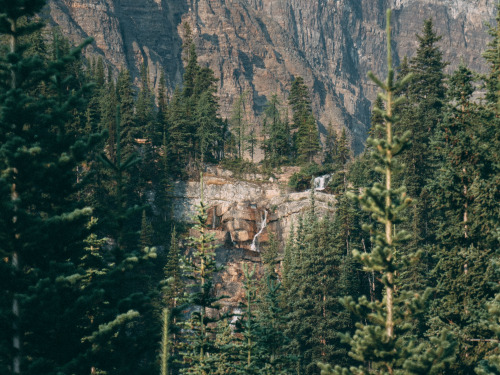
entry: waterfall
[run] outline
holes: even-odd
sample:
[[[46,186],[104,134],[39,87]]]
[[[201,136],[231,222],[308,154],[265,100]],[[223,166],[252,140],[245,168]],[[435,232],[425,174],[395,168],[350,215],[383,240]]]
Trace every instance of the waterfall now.
[[[260,251],[257,246],[256,242],[258,237],[263,231],[266,228],[267,224],[267,210],[264,210],[264,217],[262,221],[260,226],[260,230],[256,234],[253,239],[250,249],[252,251],[260,252]]]
[[[331,175],[327,174],[325,175],[314,178],[314,188],[316,191],[320,191],[325,190],[326,186],[328,183],[328,182],[331,177]]]

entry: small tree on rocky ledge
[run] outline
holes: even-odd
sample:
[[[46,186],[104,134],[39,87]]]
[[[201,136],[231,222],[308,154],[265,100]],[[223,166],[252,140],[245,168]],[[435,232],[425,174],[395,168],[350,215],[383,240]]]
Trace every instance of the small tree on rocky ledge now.
[[[398,117],[393,110],[402,99],[395,96],[399,88],[409,80],[410,76],[396,82],[391,58],[390,10],[387,11],[387,20],[388,76],[385,82],[381,81],[370,72],[369,77],[385,92],[379,95],[385,103],[385,110],[377,109],[384,118],[384,122],[381,126],[386,138],[378,139],[369,138],[368,142],[373,145],[372,157],[378,162],[377,171],[384,175],[384,184],[376,183],[370,188],[366,189],[358,199],[364,209],[370,213],[377,224],[365,227],[373,233],[375,245],[372,252],[361,254],[354,250],[354,255],[364,266],[364,270],[379,272],[381,281],[385,289],[383,299],[369,302],[365,296],[355,302],[352,297],[344,298],[343,303],[361,317],[354,335],[343,335],[344,340],[350,343],[351,349],[348,355],[363,363],[357,367],[343,368],[339,366],[320,364],[322,375],[375,374],[437,374],[454,358],[455,346],[447,333],[431,338],[429,342],[417,342],[409,336],[405,336],[410,327],[409,319],[413,314],[422,310],[430,290],[421,295],[399,289],[395,275],[418,254],[409,255],[404,259],[397,259],[397,247],[402,245],[408,236],[404,231],[395,232],[395,224],[400,223],[401,212],[411,204],[410,199],[406,197],[405,188],[394,189],[391,182],[396,163],[394,159],[408,144],[409,133],[406,133],[400,137],[393,136],[393,126],[398,123]]]

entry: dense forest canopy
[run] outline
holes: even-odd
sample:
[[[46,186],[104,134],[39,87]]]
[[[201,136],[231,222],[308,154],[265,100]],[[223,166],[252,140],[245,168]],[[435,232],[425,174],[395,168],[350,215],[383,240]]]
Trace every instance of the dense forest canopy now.
[[[499,289],[500,209],[500,7],[496,25],[490,26],[490,45],[483,55],[490,67],[488,75],[478,75],[463,64],[449,76],[443,72],[446,65],[430,18],[417,35],[418,49],[398,67],[392,66],[390,12],[387,19],[388,77],[369,76],[382,90],[373,106],[370,135],[365,152],[354,158],[348,132],[336,133],[331,125],[322,145],[308,87],[301,76],[292,80],[287,103],[271,94],[261,120],[262,127],[248,122],[246,92],[236,99],[230,118],[220,118],[215,73],[199,63],[189,24],[184,24],[184,83],[168,98],[163,76],[155,93],[148,82],[148,66],[143,65],[138,89],[125,68],[116,77],[101,59],[81,57],[91,39],[74,48],[57,30],[48,29],[38,17],[44,0],[0,0],[0,373],[5,374],[401,374],[500,374],[500,299]],[[211,163],[240,172],[258,170],[268,177],[293,164],[302,168],[289,180],[289,190],[311,190],[309,208],[292,227],[286,244],[273,235],[261,253],[262,275],[250,267],[242,267],[244,293],[236,313],[224,309],[214,280],[221,267],[215,260],[217,244],[208,226],[208,207],[202,196],[192,228],[173,220],[173,182],[199,175]],[[325,191],[338,199],[334,215],[318,216],[311,177],[329,173],[331,177]],[[265,153],[262,162],[253,163],[257,149]]]

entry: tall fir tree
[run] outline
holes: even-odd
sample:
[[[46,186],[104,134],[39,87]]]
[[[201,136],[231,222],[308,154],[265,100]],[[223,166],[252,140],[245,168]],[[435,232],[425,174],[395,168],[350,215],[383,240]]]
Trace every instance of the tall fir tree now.
[[[212,326],[219,321],[218,311],[221,306],[217,303],[222,297],[214,296],[213,276],[219,269],[215,260],[214,234],[208,232],[207,221],[207,211],[203,201],[203,177],[201,173],[201,201],[196,215],[193,229],[197,234],[189,238],[190,255],[182,258],[181,266],[183,271],[183,276],[192,282],[187,286],[189,293],[189,303],[191,307],[189,318],[186,322],[186,332],[183,356],[186,367],[182,369],[182,373],[191,374],[207,375],[215,371],[217,360],[217,348],[213,339],[214,330]]]
[[[41,11],[44,1],[16,1],[1,1],[0,32],[2,37],[0,60],[0,187],[3,193],[0,199],[2,223],[0,230],[2,262],[2,269],[8,277],[2,277],[0,315],[5,322],[0,337],[0,372],[7,374],[34,374],[83,373],[84,359],[87,348],[80,342],[88,329],[84,311],[75,307],[88,296],[81,290],[85,269],[77,267],[85,251],[84,240],[88,233],[86,226],[92,212],[78,197],[77,193],[83,184],[78,179],[76,170],[85,160],[93,137],[76,139],[74,130],[67,126],[73,122],[73,114],[83,109],[86,84],[74,89],[75,77],[70,74],[70,66],[79,59],[81,51],[90,41],[65,54],[55,45],[55,54],[48,59],[38,55],[36,50],[28,53],[30,37],[44,27],[34,15]]]
[[[412,147],[408,147],[401,155],[401,162],[404,167],[394,170],[394,180],[395,186],[405,186],[409,197],[415,201],[410,209],[402,214],[406,220],[403,220],[398,229],[406,230],[411,236],[406,246],[400,250],[406,255],[422,250],[420,261],[411,271],[411,275],[404,275],[402,280],[407,280],[409,289],[422,293],[426,287],[432,285],[432,281],[427,276],[434,265],[428,246],[435,241],[434,229],[431,225],[432,218],[429,191],[426,183],[433,177],[435,156],[431,145],[431,141],[443,120],[445,100],[445,80],[444,69],[447,63],[443,62],[442,54],[437,43],[442,39],[434,31],[432,19],[427,19],[424,23],[421,35],[417,34],[417,39],[419,44],[414,57],[408,61],[404,60],[400,67],[398,80],[404,79],[403,74],[407,72],[412,73],[412,79],[403,85],[399,85],[396,93],[407,100],[395,104],[394,109],[400,114],[401,120],[399,128],[395,129],[395,135],[403,135],[407,130],[411,132],[411,141]]]
[[[332,221],[328,218],[318,219],[315,212],[313,194],[311,208],[306,217],[300,221],[293,245],[287,251],[291,253],[286,278],[284,296],[287,318],[285,334],[290,338],[289,352],[298,358],[296,368],[288,368],[290,372],[305,374],[317,374],[319,371],[316,365],[316,361],[329,361],[337,363],[346,363],[346,346],[339,341],[338,332],[353,326],[349,318],[351,314],[345,312],[338,299],[352,289],[345,284],[341,284],[343,264],[345,251],[344,244],[336,242]]]
[[[491,170],[483,141],[485,122],[482,111],[472,99],[474,91],[474,82],[473,73],[462,64],[449,80],[447,112],[433,143],[439,162],[439,168],[428,186],[432,196],[433,222],[436,228],[437,244],[433,246],[436,262],[432,275],[436,280],[438,288],[431,311],[431,328],[438,332],[445,329],[453,331],[459,343],[459,360],[449,373],[463,374],[471,373],[475,365],[489,348],[486,341],[475,342],[470,339],[484,339],[491,336],[491,332],[485,331],[480,322],[487,314],[485,303],[494,296],[494,291],[488,282],[494,275],[494,268],[491,262],[497,250],[485,241],[485,227],[481,225],[483,213],[481,205],[476,200],[473,186],[490,174]]]
[[[404,231],[394,232],[394,225],[398,223],[401,217],[401,212],[411,203],[403,189],[394,189],[392,182],[393,171],[396,163],[395,157],[408,145],[409,132],[399,137],[393,135],[393,127],[398,124],[397,113],[393,112],[393,105],[401,101],[395,94],[409,77],[396,81],[394,71],[392,67],[390,13],[390,9],[387,13],[387,46],[388,76],[385,82],[381,81],[370,72],[369,77],[385,92],[381,95],[387,106],[383,112],[386,135],[384,139],[369,139],[376,151],[372,154],[379,162],[379,170],[384,176],[384,185],[377,183],[365,190],[359,198],[362,207],[370,213],[378,223],[367,228],[373,233],[375,245],[371,253],[361,254],[355,251],[354,255],[361,261],[367,271],[371,270],[380,272],[385,291],[383,299],[370,302],[363,296],[356,303],[352,297],[346,297],[343,302],[363,319],[356,324],[357,329],[353,336],[348,334],[343,337],[351,344],[350,356],[363,363],[356,367],[343,368],[337,365],[333,368],[328,365],[320,364],[322,374],[366,374],[370,373],[387,374],[436,374],[441,372],[454,357],[454,347],[449,334],[443,333],[438,337],[432,337],[430,342],[419,342],[405,335],[409,328],[408,321],[411,314],[421,309],[425,299],[430,294],[429,289],[424,296],[414,293],[400,290],[395,276],[400,271],[398,247],[402,245],[407,235]]]
[[[242,159],[246,150],[247,146],[247,131],[246,104],[246,98],[248,94],[244,92],[234,101],[230,121],[231,131],[236,138],[237,156],[238,158]]]
[[[288,128],[288,124],[283,118],[281,111],[281,104],[276,94],[274,94],[267,104],[264,111],[263,132],[264,138],[262,142],[262,148],[265,154],[265,162],[271,166],[276,167],[288,161],[291,153],[290,136],[290,129]]]
[[[312,162],[319,150],[319,135],[315,119],[314,118],[309,91],[302,77],[297,77],[293,82],[288,100],[289,104],[292,109],[293,117],[293,125],[292,129],[296,129],[294,145],[297,159],[302,162]]]

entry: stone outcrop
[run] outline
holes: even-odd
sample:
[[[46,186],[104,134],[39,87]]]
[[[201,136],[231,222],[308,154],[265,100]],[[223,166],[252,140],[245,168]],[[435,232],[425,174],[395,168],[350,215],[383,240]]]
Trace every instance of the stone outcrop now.
[[[287,179],[297,168],[285,168],[285,172],[270,181],[257,173],[236,177],[229,171],[214,167],[209,167],[204,174],[203,183],[203,201],[208,210],[208,224],[210,233],[214,234],[217,246],[216,253],[216,260],[219,265],[223,265],[224,269],[215,277],[215,285],[218,295],[229,296],[220,302],[228,309],[235,310],[244,296],[242,282],[244,278],[243,265],[246,264],[251,269],[256,268],[256,277],[260,278],[263,272],[263,266],[261,260],[261,250],[264,251],[272,233],[280,243],[284,243],[290,234],[290,225],[294,222],[310,208],[311,192],[290,192],[287,188]],[[173,209],[175,220],[190,224],[201,199],[201,181],[190,180],[175,183]],[[315,211],[319,216],[335,214],[336,196],[322,192],[315,192]],[[251,250],[255,235],[262,229],[255,241],[255,248]],[[192,231],[191,235],[195,236],[200,234]]]
[[[310,192],[291,192],[287,189],[285,181],[277,179],[273,182],[257,179],[247,176],[247,180],[232,178],[230,172],[216,168],[211,168],[204,174],[203,185],[204,202],[208,210],[208,224],[214,232],[221,245],[244,250],[252,256],[258,256],[255,251],[251,251],[251,246],[255,236],[263,226],[265,218],[265,227],[255,241],[257,253],[259,249],[259,245],[267,243],[272,232],[281,243],[288,238],[290,227],[293,221],[310,207]],[[189,181],[175,182],[173,210],[175,219],[182,222],[191,222],[201,199],[201,181]],[[335,196],[321,192],[315,192],[315,211],[320,215],[334,214],[336,201]]]
[[[127,66],[137,78],[142,61],[148,62],[152,83],[157,84],[160,70],[164,70],[170,90],[181,82],[182,72],[181,47],[182,22],[188,22],[193,29],[200,62],[211,67],[219,79],[219,92],[222,116],[228,116],[235,97],[244,92],[248,92],[248,106],[251,110],[250,120],[256,124],[270,95],[276,93],[285,101],[292,78],[299,75],[304,77],[311,90],[314,108],[322,132],[330,122],[338,128],[346,126],[352,135],[354,147],[358,152],[362,149],[369,120],[370,101],[375,95],[375,87],[365,78],[368,70],[383,74],[385,57],[385,8],[394,8],[394,46],[396,62],[405,55],[412,56],[417,45],[415,34],[420,31],[424,19],[433,17],[438,34],[443,36],[440,45],[452,69],[462,60],[472,68],[484,72],[486,68],[480,55],[488,41],[485,22],[494,20],[496,0],[210,0],[49,0],[49,17],[75,42],[92,35],[96,41],[90,53],[102,54],[114,67]]]

